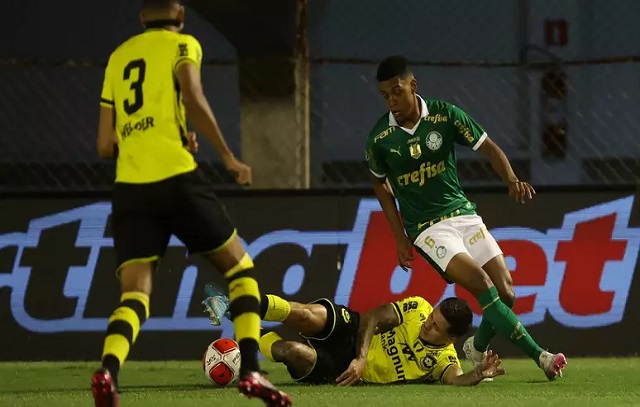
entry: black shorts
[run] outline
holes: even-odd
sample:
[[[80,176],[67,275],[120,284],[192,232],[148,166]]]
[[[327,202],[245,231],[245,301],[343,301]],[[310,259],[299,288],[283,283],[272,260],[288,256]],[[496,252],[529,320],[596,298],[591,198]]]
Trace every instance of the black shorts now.
[[[327,310],[327,323],[324,330],[315,337],[303,337],[316,352],[316,361],[312,370],[305,376],[297,378],[289,371],[295,381],[310,384],[322,384],[335,383],[336,378],[342,374],[349,366],[356,354],[356,345],[360,320],[360,314],[341,305],[335,304],[327,299],[321,299],[313,302],[325,306]]]
[[[221,203],[214,192],[212,186],[201,171],[197,169],[155,183],[139,184],[116,183],[113,191],[111,225],[117,260],[118,269],[125,263],[137,260],[158,260],[166,251],[171,235],[175,235],[187,247],[189,254],[209,252],[224,245],[235,233],[235,228]]]

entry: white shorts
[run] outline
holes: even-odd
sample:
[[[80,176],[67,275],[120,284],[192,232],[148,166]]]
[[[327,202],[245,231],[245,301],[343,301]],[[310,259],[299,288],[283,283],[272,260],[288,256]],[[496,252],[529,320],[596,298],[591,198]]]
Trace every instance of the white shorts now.
[[[459,253],[466,253],[475,260],[478,265],[483,266],[490,260],[503,253],[493,237],[488,231],[481,217],[477,215],[462,215],[441,221],[423,231],[414,241],[414,245],[427,255],[430,263],[436,266],[436,271],[444,275],[447,267],[452,258]]]

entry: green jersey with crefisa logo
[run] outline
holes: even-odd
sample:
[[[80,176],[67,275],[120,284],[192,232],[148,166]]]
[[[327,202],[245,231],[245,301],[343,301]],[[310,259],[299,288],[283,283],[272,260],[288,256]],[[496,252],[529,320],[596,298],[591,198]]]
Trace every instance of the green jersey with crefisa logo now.
[[[399,204],[401,216],[408,236],[414,239],[427,227],[445,218],[458,215],[475,214],[475,205],[468,200],[463,191],[458,178],[454,142],[477,150],[487,136],[482,127],[458,107],[443,101],[419,98],[421,109],[421,118],[414,129],[405,129],[399,126],[390,112],[379,119],[368,136],[365,154],[370,171],[378,178],[388,178]]]

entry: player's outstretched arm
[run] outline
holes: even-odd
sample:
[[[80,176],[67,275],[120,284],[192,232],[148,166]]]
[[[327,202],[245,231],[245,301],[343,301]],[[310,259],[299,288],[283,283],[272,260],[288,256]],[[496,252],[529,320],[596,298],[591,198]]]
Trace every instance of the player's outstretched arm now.
[[[465,373],[462,370],[458,365],[452,364],[447,368],[442,379],[443,384],[459,386],[470,386],[479,384],[484,378],[491,378],[505,374],[505,371],[501,364],[501,361],[498,355],[489,351],[485,357],[481,365],[469,372]]]
[[[397,247],[397,253],[399,265],[405,270],[412,267],[409,262],[413,260],[413,246],[410,240],[406,235],[398,214],[398,209],[393,194],[387,189],[385,180],[372,176],[374,191],[394,235]]]
[[[182,92],[182,97],[188,117],[198,131],[204,134],[208,140],[212,143],[221,157],[226,168],[236,175],[236,181],[241,184],[251,184],[251,169],[236,159],[233,153],[228,146],[219,127],[216,119],[204,94],[201,82],[200,73],[197,66],[192,63],[183,63],[178,66],[175,73]]]
[[[372,339],[375,334],[385,332],[400,324],[400,320],[394,309],[392,304],[388,303],[374,309],[362,315],[358,332],[356,347],[356,357],[351,363],[347,370],[340,375],[335,381],[341,386],[347,386],[358,383],[364,371],[368,354],[369,347]]]
[[[506,155],[500,147],[488,137],[487,137],[478,148],[478,151],[490,160],[491,165],[494,170],[503,180],[509,186],[509,193],[517,202],[524,203],[526,199],[532,200],[535,194],[535,190],[529,183],[520,181],[515,174],[509,161]]]

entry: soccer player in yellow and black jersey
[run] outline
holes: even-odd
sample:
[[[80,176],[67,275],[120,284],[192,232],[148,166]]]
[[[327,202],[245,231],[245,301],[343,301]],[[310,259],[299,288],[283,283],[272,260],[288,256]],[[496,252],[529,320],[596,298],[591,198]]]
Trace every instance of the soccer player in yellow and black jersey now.
[[[472,314],[466,301],[456,298],[445,299],[435,308],[421,297],[409,297],[399,301],[385,304],[361,315],[354,311],[325,299],[321,299],[309,304],[290,302],[273,295],[263,295],[261,303],[261,317],[267,321],[278,321],[300,333],[305,343],[284,340],[273,331],[260,338],[260,350],[268,359],[286,364],[292,378],[297,381],[311,384],[336,383],[345,386],[360,382],[380,384],[401,383],[439,383],[453,385],[474,385],[485,379],[504,374],[500,358],[489,351],[482,362],[470,372],[463,374],[454,345],[471,328]],[[205,301],[206,310],[212,315],[212,321],[215,325],[225,309],[211,309],[209,301]]]
[[[167,247],[171,235],[176,235],[186,246],[190,254],[201,253],[225,276],[229,285],[231,308],[236,337],[242,356],[239,389],[245,395],[262,399],[270,406],[290,406],[291,401],[288,395],[277,390],[259,371],[257,355],[260,330],[260,294],[258,285],[253,276],[253,263],[243,246],[232,223],[209,183],[198,169],[193,153],[197,146],[194,136],[187,132],[186,118],[213,143],[227,169],[235,174],[238,184],[251,183],[251,169],[235,158],[224,139],[203,92],[200,76],[202,52],[199,42],[192,36],[181,34],[185,12],[179,0],[143,0],[141,21],[146,31],[127,40],[112,53],[106,69],[102,93],[97,147],[100,157],[117,157],[116,176],[113,195],[111,223],[121,290],[120,303],[109,319],[102,357],[102,368],[92,376],[92,389],[96,406],[118,406],[117,379],[118,373],[138,335],[141,326],[149,316],[149,297],[152,287],[152,274]]]

